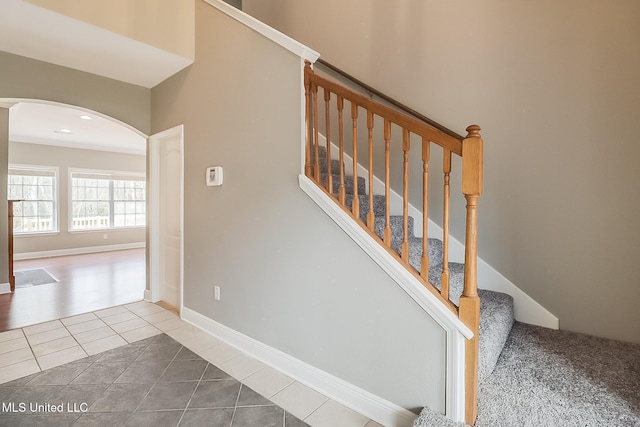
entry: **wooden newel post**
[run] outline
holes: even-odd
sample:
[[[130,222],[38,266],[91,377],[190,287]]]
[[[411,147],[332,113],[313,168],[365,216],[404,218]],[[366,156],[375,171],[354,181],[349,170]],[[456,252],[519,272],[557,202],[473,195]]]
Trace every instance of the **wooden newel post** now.
[[[466,396],[465,411],[467,424],[473,425],[477,416],[478,368],[480,305],[477,289],[477,230],[478,222],[477,215],[478,201],[483,189],[483,141],[480,135],[480,126],[472,125],[466,129],[468,133],[462,144],[462,191],[467,201],[464,280],[464,289],[460,299],[459,314],[461,320],[473,331],[474,335],[466,344],[465,392]]]
[[[310,177],[313,176],[313,168],[311,160],[312,146],[311,142],[312,136],[311,118],[310,114],[312,106],[310,75],[313,71],[311,68],[311,64],[309,61],[305,61],[304,76],[305,98],[306,102],[305,109],[306,142],[305,157],[305,175]]]

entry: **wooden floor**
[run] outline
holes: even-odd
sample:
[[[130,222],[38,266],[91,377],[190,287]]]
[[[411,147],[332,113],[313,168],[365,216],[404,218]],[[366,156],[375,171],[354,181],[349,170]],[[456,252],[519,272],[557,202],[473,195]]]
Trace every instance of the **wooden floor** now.
[[[58,280],[58,283],[16,289],[14,294],[0,294],[0,332],[56,319],[89,312],[141,300],[144,294],[146,275],[145,252],[142,248],[109,252],[18,261],[14,263],[14,271],[43,268]]]

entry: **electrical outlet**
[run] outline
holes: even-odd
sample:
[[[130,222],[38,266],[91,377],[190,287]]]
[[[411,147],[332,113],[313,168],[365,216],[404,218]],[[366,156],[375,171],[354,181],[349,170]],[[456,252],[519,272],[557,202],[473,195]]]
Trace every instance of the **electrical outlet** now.
[[[214,285],[214,299],[218,301],[220,301],[221,297],[220,296],[220,287],[216,285],[215,287]]]

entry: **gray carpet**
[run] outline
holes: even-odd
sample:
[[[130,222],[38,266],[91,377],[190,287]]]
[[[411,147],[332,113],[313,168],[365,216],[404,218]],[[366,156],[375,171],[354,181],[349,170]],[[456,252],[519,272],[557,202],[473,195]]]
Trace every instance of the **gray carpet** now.
[[[517,426],[558,427],[640,427],[640,346],[563,331],[557,331],[516,322],[492,374],[480,385],[478,415],[475,427],[512,427]],[[441,415],[425,409],[415,423],[414,427],[459,426],[455,424],[445,424]]]
[[[41,285],[46,284],[55,283],[59,282],[44,269],[32,269],[28,270],[25,270],[13,272],[16,280],[16,288],[28,287]]]

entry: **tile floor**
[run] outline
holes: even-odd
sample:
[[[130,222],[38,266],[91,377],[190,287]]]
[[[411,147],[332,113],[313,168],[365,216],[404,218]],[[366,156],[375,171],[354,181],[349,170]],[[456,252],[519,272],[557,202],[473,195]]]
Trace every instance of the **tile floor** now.
[[[87,425],[222,426],[343,426],[374,427],[378,424],[309,388],[180,319],[175,313],[157,305],[142,301],[0,333],[0,426],[36,425],[83,426]],[[62,402],[62,413],[54,412]]]

